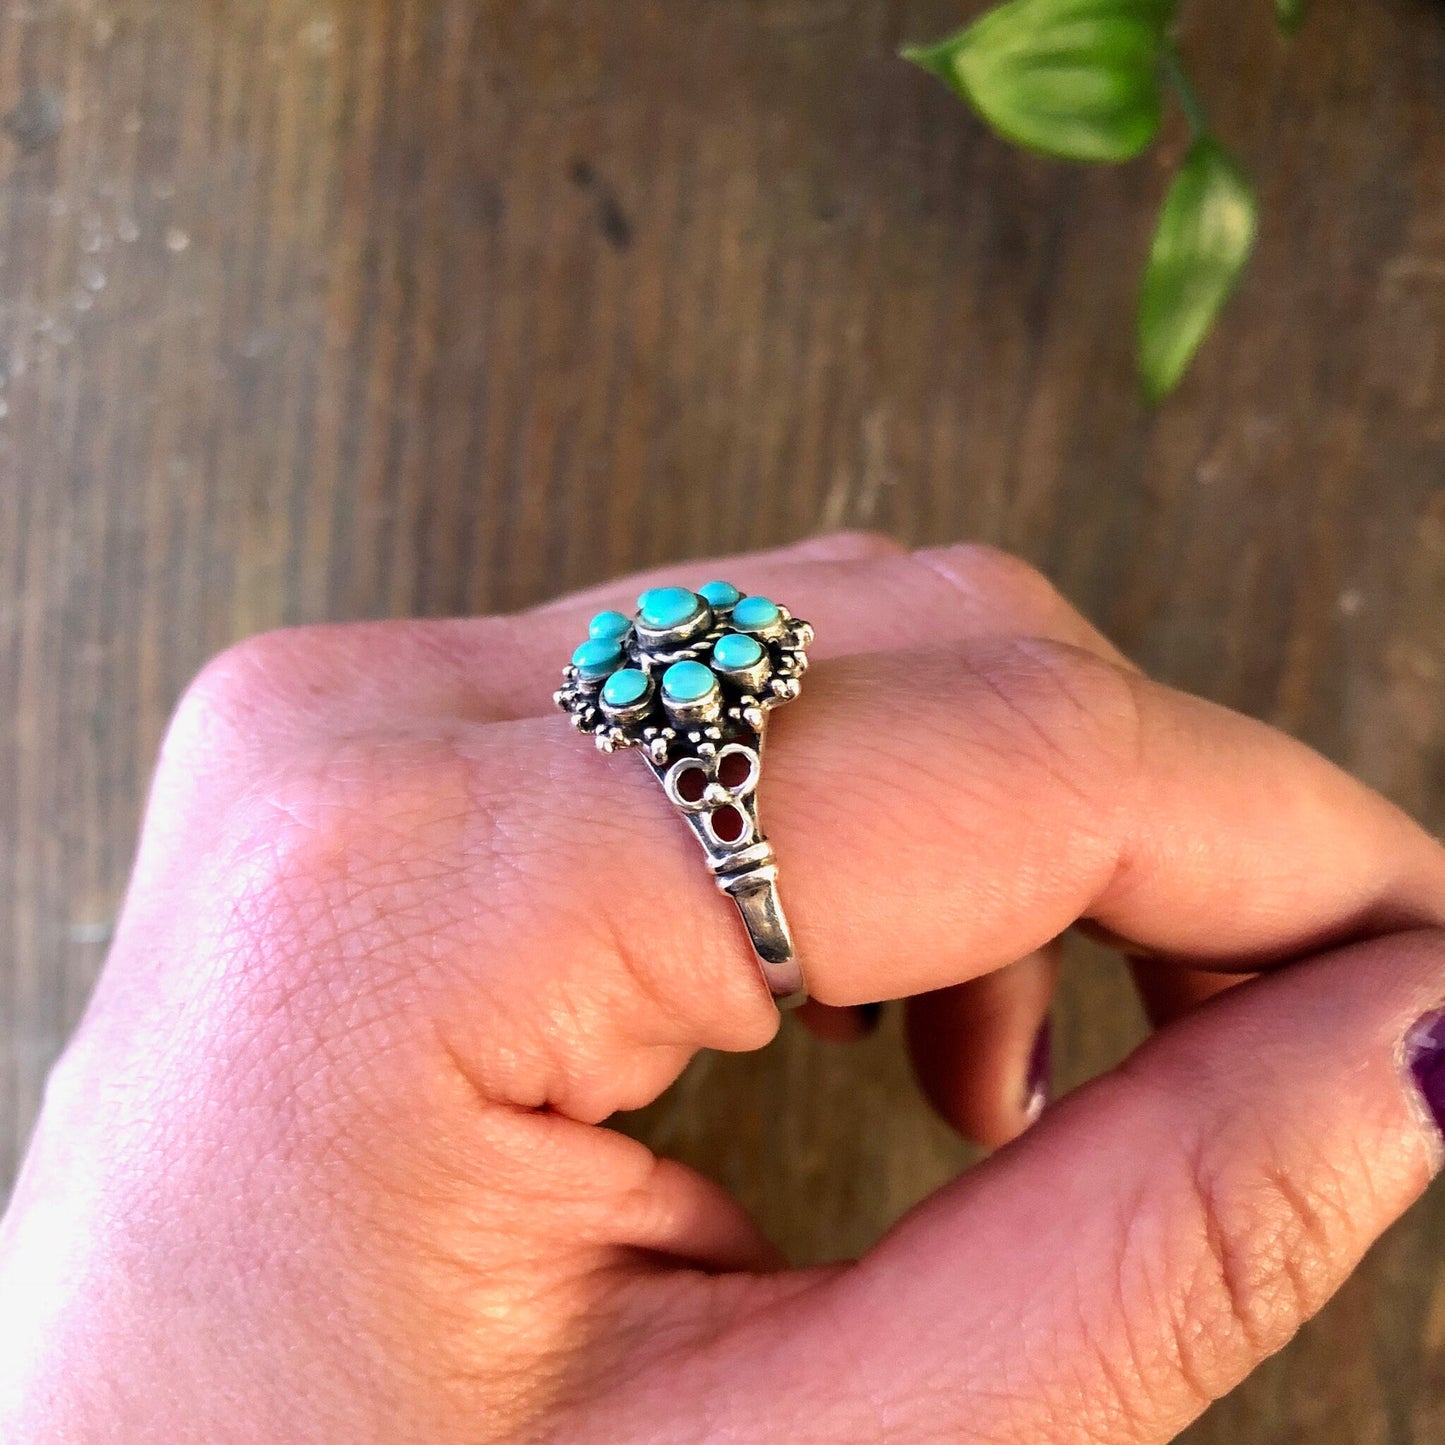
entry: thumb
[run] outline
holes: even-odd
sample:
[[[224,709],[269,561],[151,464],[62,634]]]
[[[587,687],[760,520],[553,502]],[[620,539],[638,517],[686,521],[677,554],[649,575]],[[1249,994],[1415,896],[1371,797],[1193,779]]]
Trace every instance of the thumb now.
[[[1445,935],[1421,930],[1343,949],[1240,986],[1157,1036],[1118,1069],[1062,1102],[1022,1139],[921,1205],[855,1267],[824,1276],[778,1311],[762,1311],[728,1341],[727,1379],[767,1380],[767,1405],[740,1392],[723,1409],[799,1415],[771,1439],[985,1440],[1013,1445],[1160,1445],[1286,1342],[1340,1285],[1375,1238],[1421,1193],[1443,1158],[1437,1117],[1445,1096]]]

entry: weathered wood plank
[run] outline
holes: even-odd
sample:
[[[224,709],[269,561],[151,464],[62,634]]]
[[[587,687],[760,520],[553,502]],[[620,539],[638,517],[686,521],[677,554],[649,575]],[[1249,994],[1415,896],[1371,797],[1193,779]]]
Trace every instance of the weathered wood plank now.
[[[1427,0],[1319,7],[1295,46],[1275,40],[1266,4],[1196,6],[1187,40],[1206,97],[1261,184],[1265,233],[1245,288],[1180,396],[1152,418],[1136,402],[1127,335],[1138,263],[1170,153],[1121,171],[1060,169],[1001,147],[892,50],[956,23],[954,4],[874,0],[362,0],[358,1],[40,0],[0,7],[0,111],[27,106],[0,150],[0,1181],[10,1178],[51,1057],[81,1009],[121,895],[146,777],[168,709],[200,661],[237,635],[289,621],[506,608],[629,566],[848,525],[884,526],[914,541],[982,536],[1035,560],[1145,664],[1174,681],[1291,727],[1439,828],[1445,823],[1440,680],[1445,663],[1445,27]],[[791,1034],[756,1059],[705,1059],[634,1127],[729,1182],[800,1259],[855,1250],[966,1157],[915,1098],[890,1025],[871,1043],[840,1053]],[[1421,1207],[1298,1344],[1189,1434],[1193,1441],[1426,1442],[1445,1429],[1445,1206]],[[1138,1020],[1113,967],[1091,954],[1072,970],[1064,1007],[1063,1068],[1076,1081],[1130,1046]]]

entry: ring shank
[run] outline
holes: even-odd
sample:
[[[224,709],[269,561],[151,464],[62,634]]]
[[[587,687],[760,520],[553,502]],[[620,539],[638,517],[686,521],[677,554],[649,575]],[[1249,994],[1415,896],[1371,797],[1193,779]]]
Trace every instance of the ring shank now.
[[[795,1008],[807,1000],[807,990],[789,926],[781,904],[777,886],[778,867],[770,844],[765,839],[715,871],[719,889],[731,896],[745,925],[764,980],[779,1008]]]

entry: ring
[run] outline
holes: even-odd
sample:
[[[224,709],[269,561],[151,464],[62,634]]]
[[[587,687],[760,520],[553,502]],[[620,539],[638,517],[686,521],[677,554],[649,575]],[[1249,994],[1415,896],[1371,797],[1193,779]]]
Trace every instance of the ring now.
[[[573,654],[554,699],[580,731],[590,732],[603,752],[636,747],[701,844],[717,884],[737,905],[770,992],[780,1007],[795,1007],[808,997],[791,935],[778,895],[776,854],[761,828],[757,798],[767,720],[772,709],[798,697],[814,629],[768,597],[743,594],[730,583],[715,580],[694,591],[673,585],[643,591],[634,617],[607,610],[591,618],[587,638]]]

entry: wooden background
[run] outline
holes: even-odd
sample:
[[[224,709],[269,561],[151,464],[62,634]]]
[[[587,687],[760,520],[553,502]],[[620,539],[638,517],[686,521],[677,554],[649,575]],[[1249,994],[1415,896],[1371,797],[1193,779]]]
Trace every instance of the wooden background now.
[[[178,691],[206,656],[242,633],[299,620],[509,608],[637,564],[862,524],[921,540],[989,538],[1041,565],[1132,653],[1163,677],[1292,728],[1428,821],[1445,824],[1445,12],[1435,0],[1323,2],[1294,46],[1275,38],[1266,0],[1196,0],[1185,39],[1205,96],[1262,190],[1263,241],[1245,288],[1181,394],[1154,417],[1140,410],[1131,375],[1129,319],[1150,216],[1179,142],[1124,170],[1076,170],[1023,157],[991,139],[936,86],[892,58],[897,43],[952,28],[963,0],[0,0],[0,718],[0,1193],[12,1173],[44,1079],[102,961],[158,736]],[[966,1157],[914,1097],[891,1021],[867,1046],[835,1052],[791,1032],[761,1057],[704,1060],[635,1128],[729,1182],[800,1259],[858,1248]],[[1445,1195],[1400,1226],[1317,1324],[1185,1438],[1194,1444],[1424,1445],[1445,1435]],[[1107,958],[1082,954],[1070,970],[1061,1044],[1066,1081],[1097,1070],[1137,1038],[1138,1015]]]

